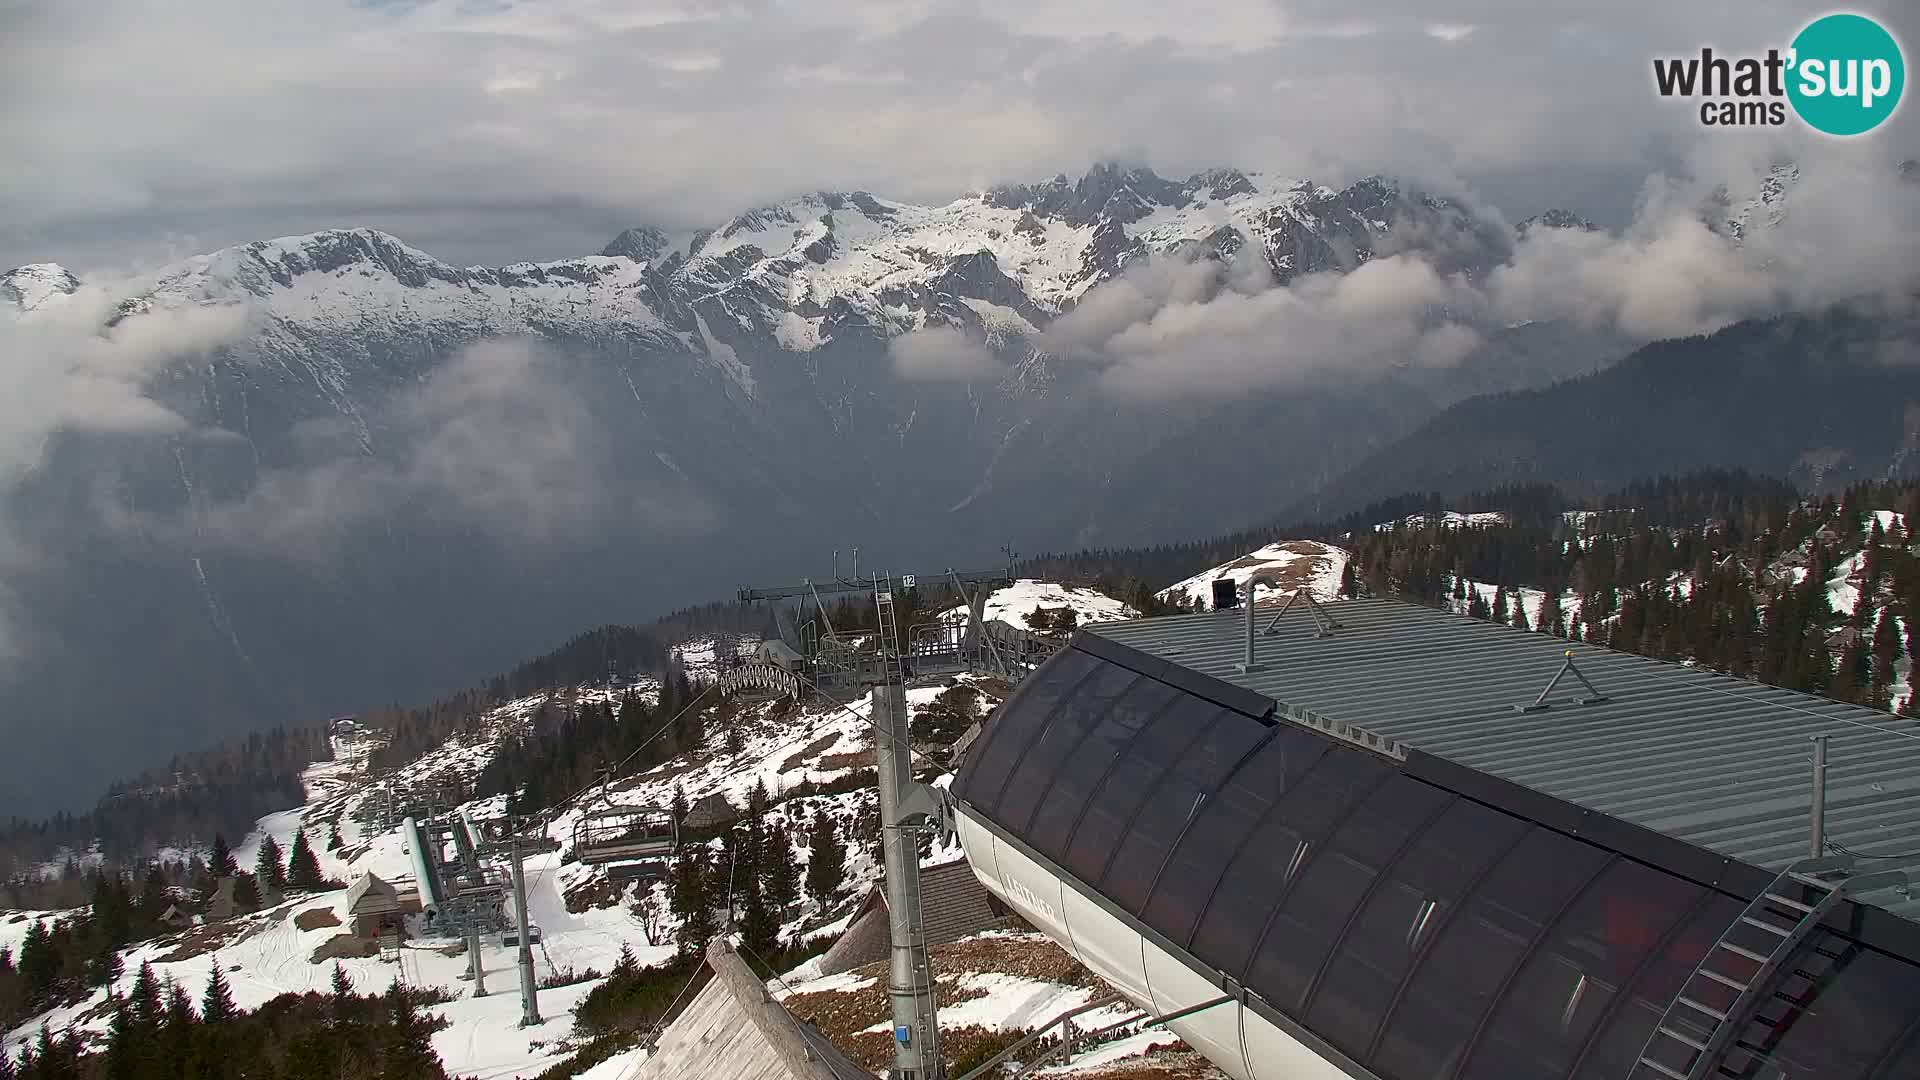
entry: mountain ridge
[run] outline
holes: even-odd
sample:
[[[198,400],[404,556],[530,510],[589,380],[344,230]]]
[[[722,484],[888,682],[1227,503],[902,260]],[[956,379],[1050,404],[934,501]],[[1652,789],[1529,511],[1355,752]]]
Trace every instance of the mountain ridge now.
[[[742,292],[798,321],[761,327],[792,351],[812,351],[830,336],[837,305],[849,305],[876,328],[896,332],[935,323],[967,322],[930,304],[925,290],[973,282],[984,292],[1013,285],[1027,302],[1009,305],[1028,319],[1057,316],[1139,256],[1191,250],[1231,256],[1254,244],[1282,284],[1301,273],[1351,269],[1374,256],[1379,240],[1404,221],[1474,233],[1490,259],[1509,248],[1517,232],[1479,219],[1460,205],[1373,175],[1338,191],[1310,181],[1231,169],[1209,169],[1179,180],[1102,163],[1083,177],[989,188],[935,207],[887,200],[863,191],[810,193],[742,212],[712,227],[677,233],[644,223],[621,231],[595,256],[457,267],[382,230],[360,225],[254,241],[179,260],[151,275],[139,298],[163,304],[274,297],[274,288],[296,290],[320,276],[379,276],[408,289],[516,290],[541,318],[598,306],[615,321],[652,314],[662,326],[688,333],[690,310],[709,302],[738,318],[745,313],[733,294]],[[56,264],[36,264],[8,272],[0,282],[26,272],[74,276]],[[1582,220],[1565,211],[1548,211],[1528,223]],[[363,281],[360,289],[337,286],[343,295],[375,300]],[[318,312],[293,308],[281,314],[312,319]]]

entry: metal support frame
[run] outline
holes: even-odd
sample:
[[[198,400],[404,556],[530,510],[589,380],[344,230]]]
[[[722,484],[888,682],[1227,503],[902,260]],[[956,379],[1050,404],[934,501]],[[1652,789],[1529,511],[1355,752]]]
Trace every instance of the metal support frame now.
[[[1255,654],[1256,590],[1261,584],[1277,590],[1281,584],[1277,578],[1264,574],[1255,574],[1245,584],[1246,593],[1242,607],[1245,611],[1243,659],[1235,668],[1242,673],[1253,673],[1264,670],[1264,665],[1257,664]],[[1261,636],[1276,635],[1279,621],[1297,601],[1303,600],[1316,625],[1316,638],[1332,638],[1334,630],[1342,628],[1341,624],[1325,611],[1313,597],[1309,588],[1303,586],[1290,594],[1267,624]]]
[[[1303,601],[1316,623],[1316,637],[1324,638],[1333,637],[1333,631],[1344,628],[1312,594],[1310,589],[1304,586],[1291,593],[1263,630],[1266,635],[1275,635],[1280,620],[1296,601]],[[1267,582],[1277,588],[1279,583],[1268,577]],[[1249,602],[1253,596],[1249,590]],[[1252,606],[1250,601],[1248,606],[1250,611]]]
[[[476,857],[506,857],[509,861],[515,907],[519,971],[522,1002],[521,1028],[536,1026],[544,1022],[538,1007],[538,988],[532,952],[533,945],[526,893],[524,855],[547,853],[559,850],[561,844],[546,833],[543,818],[508,818],[486,822],[500,830],[475,847]]]
[[[1588,705],[1608,702],[1610,698],[1602,694],[1584,674],[1580,672],[1574,662],[1574,649],[1565,649],[1563,664],[1532,704],[1514,706],[1516,711],[1528,713],[1547,710],[1552,707],[1547,699],[1563,678],[1570,673],[1586,688],[1591,696],[1579,700],[1577,704]]]
[[[866,591],[872,596],[878,619],[877,664],[859,664],[851,674],[871,684],[870,720],[876,730],[875,744],[890,941],[888,990],[894,1035],[894,1053],[889,1080],[944,1080],[945,1068],[940,1051],[934,976],[928,950],[920,895],[918,839],[927,827],[951,832],[953,825],[945,793],[913,781],[909,716],[905,700],[905,675],[893,593],[896,577],[881,572],[864,581],[839,578],[836,553],[835,579],[827,584],[804,580],[800,585],[739,589],[740,603],[810,596],[826,621],[823,594]],[[950,580],[968,607],[969,629],[978,635],[999,672],[1011,676],[1013,665],[1004,658],[981,622],[980,608],[966,586],[1012,581],[1011,566],[1003,570],[962,572],[949,569],[938,575],[914,576],[929,581]]]

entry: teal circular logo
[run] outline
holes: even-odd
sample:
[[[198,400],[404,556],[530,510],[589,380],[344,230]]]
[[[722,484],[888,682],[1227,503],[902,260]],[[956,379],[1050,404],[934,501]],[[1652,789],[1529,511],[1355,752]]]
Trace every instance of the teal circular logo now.
[[[1872,130],[1894,114],[1904,90],[1904,60],[1898,44],[1890,32],[1872,19],[1857,14],[1845,13],[1824,16],[1804,27],[1792,42],[1787,95],[1800,118],[1815,129],[1833,136],[1856,136]]]

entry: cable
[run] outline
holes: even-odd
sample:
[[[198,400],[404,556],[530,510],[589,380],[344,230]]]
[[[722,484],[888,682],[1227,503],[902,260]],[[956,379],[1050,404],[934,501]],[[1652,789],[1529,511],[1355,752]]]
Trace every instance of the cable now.
[[[796,993],[795,989],[765,960],[753,952],[743,941],[740,946],[746,957],[758,963],[790,995]],[[808,1038],[808,1026],[797,1017],[781,1003],[777,1003],[782,1013],[793,1026],[803,1041],[811,1045],[812,1040]],[[836,1079],[842,1075],[839,1064],[831,1060],[821,1062]],[[863,1072],[854,1074],[863,1080],[869,1075]],[[825,1036],[814,1029],[814,1033],[818,1035],[824,1040]],[[831,1047],[831,1040],[826,1040]]]
[[[1858,859],[1881,860],[1897,860],[1920,859],[1920,851],[1897,853],[1878,854],[1855,851],[1835,841],[1828,840],[1825,845],[1832,851]]]
[[[784,979],[771,964],[756,954],[743,940],[738,947],[750,958],[758,962],[761,967],[767,971],[771,978],[781,984],[782,989],[791,994],[796,992],[795,988]]]

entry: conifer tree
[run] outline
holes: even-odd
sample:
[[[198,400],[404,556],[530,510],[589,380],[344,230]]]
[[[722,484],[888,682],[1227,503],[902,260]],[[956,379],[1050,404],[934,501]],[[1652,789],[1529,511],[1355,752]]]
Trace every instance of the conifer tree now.
[[[617,976],[631,976],[637,972],[638,968],[637,960],[628,944],[623,943],[618,957],[612,969],[611,974]]]
[[[778,950],[779,924],[756,881],[747,885],[742,918],[740,926],[743,946],[752,954],[764,959]]]
[[[0,1046],[0,1080],[18,1080],[13,1059],[10,1053],[4,1046]]]
[[[1505,624],[1509,622],[1508,596],[1504,584],[1497,586],[1492,602],[1490,617],[1491,621],[1497,624]]]
[[[1492,618],[1492,609],[1485,599],[1483,594],[1477,586],[1470,587],[1466,613],[1470,617],[1484,620]]]
[[[1359,586],[1351,559],[1344,565],[1339,587],[1338,596],[1342,598],[1353,598],[1358,596]]]
[[[683,785],[675,783],[671,797],[670,808],[676,828],[684,828],[689,812],[689,804]]]
[[[24,1000],[35,1011],[50,1005],[59,973],[60,958],[43,921],[35,919],[29,927],[21,945],[17,966],[24,992]]]
[[[275,892],[284,890],[286,883],[286,875],[283,863],[283,852],[277,841],[270,835],[266,835],[263,840],[257,857],[254,875],[257,883],[264,890]]]
[[[254,911],[260,908],[262,900],[259,890],[252,875],[242,873],[234,878],[233,896],[236,907],[243,911]]]
[[[390,1034],[382,1051],[379,1075],[385,1080],[439,1080],[444,1074],[437,1056],[431,1046],[431,1036],[437,1027],[421,1015],[418,1007],[404,987],[398,981],[388,990],[387,1001],[393,1021]]]
[[[1856,631],[1842,650],[1830,684],[1824,689],[1837,700],[1862,703],[1867,699],[1871,674],[1871,653],[1868,639],[1864,633]]]
[[[231,877],[238,873],[238,867],[223,834],[216,833],[213,839],[208,864],[209,871],[217,878]]]
[[[49,1024],[42,1022],[35,1047],[36,1071],[36,1080],[68,1080],[71,1074],[65,1057],[54,1038]]]
[[[156,919],[164,913],[170,902],[170,888],[165,873],[157,862],[149,866],[143,883],[138,905],[142,915],[148,919]]]
[[[1831,688],[1834,675],[1832,655],[1826,640],[1826,633],[1815,627],[1811,634],[1811,649],[1805,656],[1803,669],[1797,674],[1795,688],[1803,689],[1816,693],[1825,693]]]
[[[232,1018],[237,1011],[229,986],[225,979],[216,956],[202,1000],[200,1014],[204,1023],[216,1024]]]
[[[681,955],[688,958],[699,958],[716,932],[717,927],[704,884],[686,885],[686,890],[693,898],[690,904],[678,912],[681,920],[676,935],[676,944]],[[687,876],[697,881],[704,876],[696,865],[691,867]],[[676,895],[682,890],[677,886]]]
[[[110,1021],[105,1070],[107,1080],[132,1080],[138,1073],[137,1065],[147,1036],[136,1019],[133,1005],[129,999],[114,998],[112,1002],[113,1012]],[[0,1058],[6,1058],[5,1049],[0,1049]],[[0,1066],[0,1078],[6,1075],[5,1069]]]
[[[105,986],[110,996],[114,991],[115,986],[124,973],[124,963],[118,950],[107,944],[88,967],[88,979],[91,984]]]
[[[682,951],[692,955],[710,939],[713,927],[711,917],[706,869],[702,864],[705,849],[693,844],[682,848],[674,863],[669,892],[669,909],[681,922],[679,941]],[[697,945],[690,945],[689,933],[698,938]]]
[[[331,976],[331,991],[337,1008],[344,1006],[347,1001],[354,996],[352,982],[341,963],[336,959]]]
[[[303,828],[296,835],[289,858],[286,876],[287,883],[296,889],[317,889],[323,887],[325,883],[317,858],[311,848]]]
[[[1566,620],[1561,604],[1559,588],[1550,586],[1544,594],[1540,611],[1538,630],[1559,637],[1567,637],[1567,628]]]
[[[157,1028],[164,1016],[166,1006],[161,985],[149,961],[143,961],[128,997],[137,1023],[149,1028]]]
[[[1889,708],[1891,703],[1891,688],[1897,676],[1896,663],[1900,649],[1900,634],[1891,608],[1883,608],[1874,629],[1871,648],[1872,658],[1871,703],[1874,708],[1883,709]]]
[[[767,841],[765,887],[766,898],[781,917],[799,900],[800,880],[798,864],[792,840],[784,826],[769,830]]]
[[[197,1018],[192,1006],[191,1000],[184,986],[173,981],[170,976],[165,984],[165,995],[167,1003],[165,1022],[169,1028],[182,1028],[192,1025]]]
[[[845,876],[846,847],[839,835],[832,817],[822,808],[816,813],[811,832],[809,848],[809,860],[806,875],[806,892],[824,908],[830,907]]]
[[[1512,610],[1510,623],[1515,629],[1528,630],[1530,626],[1526,610],[1524,594],[1516,590],[1512,600]]]
[[[343,848],[345,843],[337,822],[331,828],[328,843],[328,848],[329,852],[338,851]]]

